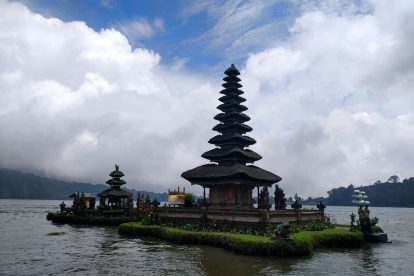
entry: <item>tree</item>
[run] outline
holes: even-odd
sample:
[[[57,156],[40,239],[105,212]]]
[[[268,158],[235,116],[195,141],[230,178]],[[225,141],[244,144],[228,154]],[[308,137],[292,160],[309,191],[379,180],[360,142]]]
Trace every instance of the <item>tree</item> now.
[[[184,206],[187,207],[193,207],[193,205],[195,201],[195,196],[191,193],[185,193],[184,202]]]
[[[274,192],[275,200],[275,209],[278,210],[282,210],[286,209],[286,200],[284,192],[278,185],[276,185],[275,194]]]
[[[397,175],[393,175],[389,177],[388,182],[394,183],[394,184],[400,181],[399,177]]]
[[[151,205],[151,201],[148,193],[147,193],[145,201],[145,206],[148,207]]]
[[[271,204],[269,202],[269,195],[267,186],[264,186],[259,195],[258,204],[259,209],[269,209],[271,208]]]

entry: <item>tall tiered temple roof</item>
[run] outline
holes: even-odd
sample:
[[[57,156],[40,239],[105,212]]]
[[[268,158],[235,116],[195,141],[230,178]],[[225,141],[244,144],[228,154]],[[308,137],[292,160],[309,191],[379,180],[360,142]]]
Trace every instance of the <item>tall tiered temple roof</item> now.
[[[207,141],[217,147],[204,153],[202,157],[216,163],[212,163],[200,166],[182,173],[182,177],[194,184],[199,184],[205,187],[211,187],[216,184],[246,184],[250,186],[270,186],[274,183],[278,182],[282,179],[273,173],[252,165],[245,165],[248,163],[252,163],[263,158],[255,152],[245,148],[256,143],[254,139],[244,134],[253,130],[252,128],[244,123],[251,119],[242,112],[247,110],[247,107],[241,104],[247,100],[240,96],[244,93],[240,88],[242,87],[239,76],[241,74],[233,64],[224,72],[226,76],[223,80],[226,82],[222,85],[224,88],[220,93],[225,95],[219,98],[222,103],[217,108],[223,112],[218,114],[213,118],[220,122],[212,129],[221,133]]]

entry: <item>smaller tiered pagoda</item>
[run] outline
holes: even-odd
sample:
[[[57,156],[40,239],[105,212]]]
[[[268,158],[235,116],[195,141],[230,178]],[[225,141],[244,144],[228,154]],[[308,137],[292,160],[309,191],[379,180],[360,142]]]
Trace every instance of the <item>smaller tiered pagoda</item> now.
[[[125,174],[119,170],[119,165],[115,165],[115,171],[110,173],[111,179],[105,182],[110,185],[110,188],[105,190],[97,195],[100,197],[100,207],[103,208],[119,209],[124,208],[127,206],[129,200],[132,200],[132,194],[126,191],[121,188],[122,184],[123,186],[127,182],[121,179]]]

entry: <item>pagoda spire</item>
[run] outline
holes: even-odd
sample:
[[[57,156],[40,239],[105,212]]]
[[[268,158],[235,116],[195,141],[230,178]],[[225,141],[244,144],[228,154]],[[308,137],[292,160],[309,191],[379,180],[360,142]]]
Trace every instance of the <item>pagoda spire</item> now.
[[[182,177],[194,184],[198,184],[204,187],[210,188],[210,192],[211,196],[210,200],[212,205],[219,208],[233,208],[238,205],[244,208],[253,208],[251,193],[253,188],[261,186],[269,186],[281,180],[279,176],[255,166],[246,164],[260,160],[262,157],[253,151],[246,148],[256,143],[254,139],[245,134],[251,132],[252,128],[245,123],[250,120],[250,117],[243,113],[248,108],[242,104],[246,99],[242,97],[244,93],[241,89],[242,88],[239,70],[232,64],[225,72],[224,82],[222,85],[224,89],[219,92],[224,95],[218,99],[222,103],[216,107],[221,111],[213,118],[220,122],[212,129],[220,133],[207,141],[211,144],[215,145],[215,148],[204,153],[202,157],[213,163],[200,166],[182,173]]]
[[[253,130],[252,128],[243,123],[251,119],[242,112],[249,109],[241,103],[247,100],[239,95],[245,94],[240,88],[242,87],[239,76],[241,74],[233,64],[224,72],[227,76],[223,78],[224,82],[222,85],[224,88],[220,93],[225,95],[219,99],[223,103],[216,107],[223,112],[213,117],[220,122],[212,129],[220,134],[210,139],[209,143],[214,144],[216,148],[206,152],[201,156],[213,162],[217,162],[221,164],[232,162],[236,162],[241,164],[252,163],[262,158],[259,154],[244,148],[257,143],[254,139],[244,134]]]
[[[111,189],[119,190],[122,185],[126,184],[126,181],[125,181],[121,179],[124,175],[124,173],[123,172],[119,170],[119,165],[115,164],[115,170],[110,173],[109,176],[111,176],[111,179],[105,182],[111,186]]]

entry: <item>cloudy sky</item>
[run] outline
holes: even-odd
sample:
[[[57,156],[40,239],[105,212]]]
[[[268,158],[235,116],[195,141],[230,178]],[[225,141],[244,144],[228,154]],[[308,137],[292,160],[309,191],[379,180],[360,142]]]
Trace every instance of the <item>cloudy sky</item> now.
[[[311,1],[133,1],[99,0],[48,1],[44,0],[16,1],[0,1],[0,167],[35,173],[60,179],[98,183],[106,180],[115,163],[119,163],[130,188],[164,191],[179,185],[196,192],[180,175],[183,171],[208,162],[199,156],[213,147],[206,142],[215,135],[211,129],[217,122],[212,118],[217,112],[218,98],[224,70],[233,62],[240,70],[252,129],[251,136],[259,142],[251,148],[264,157],[255,164],[282,176],[280,184],[288,195],[299,194],[305,196],[326,195],[326,190],[339,186],[371,184],[395,174],[403,178],[414,175],[414,1]]]

